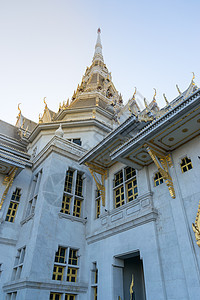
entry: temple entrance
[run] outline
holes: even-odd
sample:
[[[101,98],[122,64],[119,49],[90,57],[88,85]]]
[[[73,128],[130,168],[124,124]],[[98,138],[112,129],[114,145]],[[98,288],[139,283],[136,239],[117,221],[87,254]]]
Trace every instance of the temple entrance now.
[[[124,300],[129,300],[130,298],[130,289],[132,283],[132,288],[133,292],[132,297],[133,300],[146,300],[145,291],[144,277],[142,259],[141,261],[139,255],[135,257],[129,258],[124,260],[123,278],[124,296]],[[133,281],[132,279],[133,276]]]
[[[114,291],[115,299],[126,300],[146,300],[145,286],[143,268],[143,263],[140,258],[139,251],[135,252],[124,255],[115,257],[114,276]]]

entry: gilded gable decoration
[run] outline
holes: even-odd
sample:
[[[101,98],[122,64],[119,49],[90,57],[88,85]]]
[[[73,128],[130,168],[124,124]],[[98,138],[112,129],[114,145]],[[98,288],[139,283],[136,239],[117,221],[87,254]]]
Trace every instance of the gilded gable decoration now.
[[[195,223],[192,223],[192,228],[195,234],[196,242],[199,247],[200,247],[200,202],[199,200],[199,204],[196,218]]]
[[[43,115],[40,114],[39,117],[39,123],[51,123],[53,121],[56,114],[48,108],[46,100],[46,96],[45,98],[44,96],[43,101],[45,105]]]
[[[171,157],[170,154],[165,155],[156,150],[149,146],[150,145],[145,144],[144,146],[152,159],[157,167],[159,171],[164,179],[169,190],[169,192],[172,198],[174,198],[176,197],[174,188],[172,178],[169,171],[169,167],[173,166],[172,165]]]
[[[191,94],[195,92],[198,88],[194,81],[195,77],[194,71],[193,73],[192,71],[193,76],[190,84],[187,90],[186,91],[184,98],[185,99]]]
[[[153,102],[156,103],[156,95],[157,93],[155,87],[154,90],[155,92],[153,98]]]
[[[29,136],[31,132],[36,125],[36,123],[24,117],[20,108],[21,103],[19,103],[18,106],[18,110],[19,112],[17,116],[17,120],[15,126],[18,127],[18,133],[22,140],[23,139],[27,139]]]
[[[13,167],[10,173],[11,174],[6,175],[4,179],[3,184],[7,186],[6,187],[3,194],[1,198],[0,207],[0,211],[1,209],[7,194],[9,190],[12,185],[13,181],[17,171],[17,167]]]
[[[91,163],[87,162],[86,165],[87,165],[92,176],[96,184],[99,191],[100,191],[100,195],[102,200],[102,205],[105,206],[105,179],[107,179],[107,170],[106,170]],[[101,178],[101,181],[98,177],[99,174]]]

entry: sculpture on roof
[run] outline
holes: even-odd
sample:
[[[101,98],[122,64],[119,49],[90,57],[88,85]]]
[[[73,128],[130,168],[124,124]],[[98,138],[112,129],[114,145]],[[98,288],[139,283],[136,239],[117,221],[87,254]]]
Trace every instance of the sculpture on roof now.
[[[169,104],[169,103],[166,97],[165,93],[163,93],[163,96],[165,100],[167,107]]]
[[[179,95],[181,95],[182,94],[178,86],[178,84],[176,84],[176,87],[178,91]]]
[[[18,104],[18,109],[19,113],[18,114],[18,118],[21,114],[21,110],[20,107],[21,103]]]
[[[154,94],[153,98],[153,102],[156,103],[156,97],[155,99],[157,92],[156,94],[156,89],[154,88],[155,93]]]
[[[45,109],[47,109],[47,104],[45,99],[47,98],[45,96],[43,100],[43,101],[45,105]]]

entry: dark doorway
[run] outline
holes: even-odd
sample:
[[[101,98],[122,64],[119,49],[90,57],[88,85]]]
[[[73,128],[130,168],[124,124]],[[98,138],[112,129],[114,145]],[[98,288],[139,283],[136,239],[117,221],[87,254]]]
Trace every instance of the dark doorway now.
[[[123,278],[124,299],[125,300],[130,300],[130,288],[132,280],[132,275],[134,280],[134,283],[133,287],[134,297],[131,299],[140,300],[146,300],[145,289],[144,279],[143,266],[142,260],[140,259],[139,255],[136,256],[124,259]]]

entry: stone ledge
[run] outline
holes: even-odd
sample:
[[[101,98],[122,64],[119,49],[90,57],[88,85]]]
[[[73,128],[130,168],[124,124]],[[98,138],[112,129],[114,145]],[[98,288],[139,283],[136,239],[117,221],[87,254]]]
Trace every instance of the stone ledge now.
[[[16,246],[17,240],[6,238],[4,238],[0,237],[0,244],[2,244]]]
[[[109,224],[109,228],[108,230],[108,226],[103,230],[100,232],[93,235],[89,236],[86,237],[87,243],[90,244],[109,237],[119,233],[144,224],[151,222],[155,222],[157,218],[158,214],[157,210],[153,208],[149,208],[145,210],[141,210],[139,214],[128,220],[124,221],[124,219],[122,219],[123,223],[117,224]]]
[[[20,224],[23,225],[29,221],[29,220],[33,218],[35,214],[33,213],[31,214],[21,221]]]
[[[21,280],[23,279],[15,281],[9,282],[3,285],[3,292],[8,293],[23,289],[31,288],[32,289],[48,290],[50,291],[52,290],[58,292],[68,292],[79,293],[83,293],[87,292],[88,286],[87,284],[83,282],[71,283],[59,281],[59,282],[52,280],[44,281],[46,280],[41,281]]]
[[[71,220],[72,222],[74,221],[82,223],[85,225],[87,221],[86,219],[78,217],[63,213],[59,212],[61,213],[58,214],[59,218],[63,218]]]

